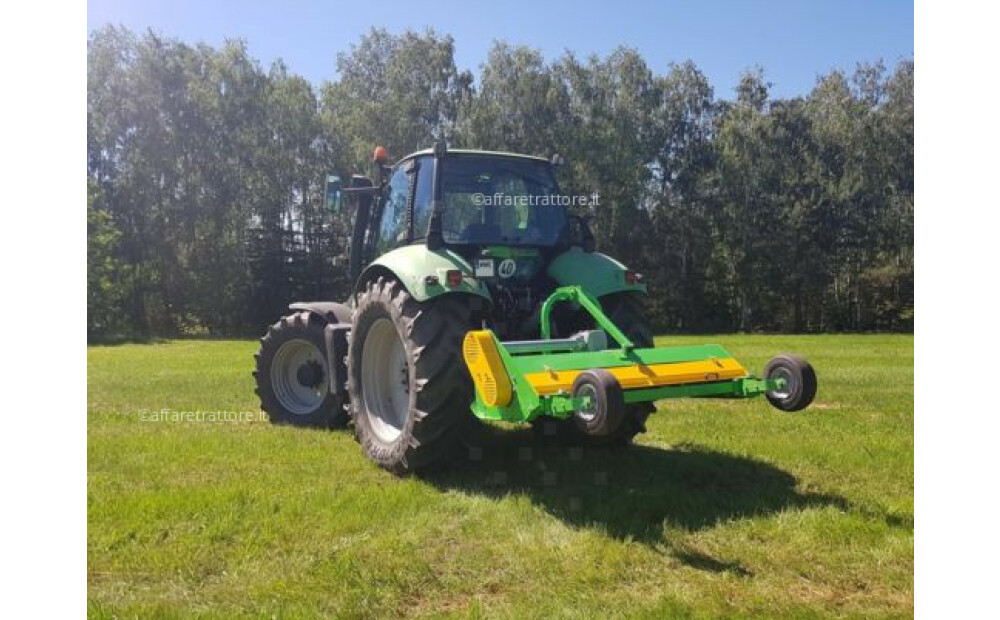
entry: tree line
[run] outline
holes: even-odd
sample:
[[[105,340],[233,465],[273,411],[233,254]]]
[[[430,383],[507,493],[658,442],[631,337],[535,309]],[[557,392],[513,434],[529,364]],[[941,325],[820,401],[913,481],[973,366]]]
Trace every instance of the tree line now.
[[[600,206],[589,210],[599,249],[643,272],[649,285],[648,316],[660,331],[795,331],[913,330],[913,61],[860,63],[851,75],[836,70],[819,77],[808,96],[774,98],[762,69],[746,70],[730,99],[719,98],[702,72],[690,61],[671,65],[665,74],[654,74],[638,51],[622,46],[604,57],[580,58],[569,52],[549,62],[535,49],[495,42],[478,78],[455,67],[453,38],[430,31],[393,34],[375,28],[335,61],[335,78],[316,88],[278,61],[265,70],[238,40],[216,48],[108,26],[89,35],[87,108],[88,334],[95,337],[205,333],[229,335],[257,333],[295,299],[344,299],[350,288],[344,269],[330,259],[346,250],[350,215],[327,213],[323,201],[325,175],[369,172],[372,147],[383,144],[395,158],[445,139],[451,146],[565,156],[559,179],[565,194],[600,194]]]

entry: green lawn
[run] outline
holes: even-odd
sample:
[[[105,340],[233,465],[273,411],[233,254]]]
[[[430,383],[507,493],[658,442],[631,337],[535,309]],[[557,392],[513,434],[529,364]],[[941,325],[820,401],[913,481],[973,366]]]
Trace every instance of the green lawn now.
[[[816,403],[806,412],[785,415],[763,401],[698,400],[663,402],[636,446],[621,452],[538,446],[529,430],[496,430],[483,448],[457,467],[401,480],[370,465],[349,433],[272,427],[266,422],[142,422],[141,411],[258,411],[250,373],[254,341],[180,341],[163,344],[91,347],[88,352],[88,586],[90,615],[97,617],[225,616],[288,617],[758,617],[905,617],[913,614],[913,340],[911,336],[720,336],[659,338],[657,344],[717,342],[758,371],[772,353],[798,351],[815,364],[820,384]]]

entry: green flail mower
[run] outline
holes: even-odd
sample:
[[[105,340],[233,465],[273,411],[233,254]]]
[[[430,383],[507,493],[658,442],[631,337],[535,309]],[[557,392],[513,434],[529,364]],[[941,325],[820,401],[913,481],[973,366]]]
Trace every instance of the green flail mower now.
[[[476,386],[476,397],[471,409],[480,419],[527,423],[543,418],[572,419],[584,435],[609,435],[624,422],[628,405],[682,397],[715,397],[746,398],[765,394],[772,405],[787,412],[806,408],[816,394],[816,378],[811,366],[800,357],[785,355],[774,358],[766,367],[763,378],[755,378],[720,345],[684,347],[638,348],[603,312],[598,302],[577,285],[557,288],[541,305],[541,339],[501,342],[491,330],[468,331],[463,342],[463,357]],[[577,304],[591,315],[600,329],[580,332],[568,338],[550,338],[550,320],[552,307],[559,302]],[[610,348],[606,338],[610,335],[619,346]]]
[[[334,175],[327,180],[327,205],[338,214],[351,197],[353,224],[346,267],[353,289],[345,303],[326,301],[298,302],[262,337],[254,374],[262,407],[273,423],[325,427],[352,426],[365,454],[382,467],[401,474],[434,463],[461,439],[468,419],[529,423],[539,430],[588,445],[627,445],[643,430],[656,401],[682,397],[746,398],[763,394],[778,410],[795,411],[807,407],[816,394],[816,376],[810,365],[797,355],[777,355],[756,378],[720,346],[656,347],[641,308],[646,289],[642,275],[596,250],[588,219],[569,213],[555,179],[560,156],[550,159],[506,153],[449,150],[440,142],[431,150],[415,152],[389,167],[384,149],[375,149],[376,179],[355,175],[347,187]]]

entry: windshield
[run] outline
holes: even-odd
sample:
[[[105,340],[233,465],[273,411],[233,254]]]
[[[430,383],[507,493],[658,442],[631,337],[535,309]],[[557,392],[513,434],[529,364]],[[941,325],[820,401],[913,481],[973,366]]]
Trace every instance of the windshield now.
[[[442,183],[444,207],[443,228],[445,242],[450,244],[501,245],[532,245],[551,246],[563,241],[567,237],[568,221],[566,210],[559,200],[559,192],[551,166],[547,162],[508,157],[469,155],[452,155],[443,161]]]

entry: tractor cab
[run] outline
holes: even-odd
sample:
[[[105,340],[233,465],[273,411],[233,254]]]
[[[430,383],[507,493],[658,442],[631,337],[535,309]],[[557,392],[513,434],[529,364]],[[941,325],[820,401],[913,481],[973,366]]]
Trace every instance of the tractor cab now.
[[[548,272],[549,263],[572,248],[593,252],[593,238],[584,218],[570,215],[556,178],[556,167],[563,159],[557,155],[551,159],[508,153],[451,149],[440,146],[411,154],[389,167],[384,149],[376,149],[377,182],[358,176],[344,192],[360,196],[353,237],[350,274],[355,281],[379,258],[407,246],[421,245],[432,251],[460,259],[461,278],[475,283],[495,310],[490,324],[505,336],[536,336],[538,304],[561,283]],[[328,184],[328,201],[339,200],[342,191],[336,178],[334,185]]]
[[[567,247],[575,240],[584,241],[571,233],[571,218],[556,179],[554,164],[562,160],[556,155],[553,160],[518,154],[454,149],[437,156],[429,149],[411,154],[390,167],[384,161],[385,153],[381,146],[377,151],[378,178],[375,183],[363,176],[353,176],[350,187],[344,189],[339,177],[331,175],[327,180],[327,204],[332,209],[339,209],[344,195],[360,194],[370,198],[367,217],[357,218],[355,223],[365,230],[366,243],[379,255],[401,245],[422,242],[437,247],[444,245],[469,253],[476,248],[491,246],[511,246],[548,248]],[[435,195],[439,201],[438,220],[432,229],[435,213]],[[439,188],[435,189],[435,179],[439,179]]]

